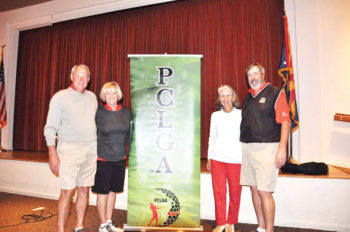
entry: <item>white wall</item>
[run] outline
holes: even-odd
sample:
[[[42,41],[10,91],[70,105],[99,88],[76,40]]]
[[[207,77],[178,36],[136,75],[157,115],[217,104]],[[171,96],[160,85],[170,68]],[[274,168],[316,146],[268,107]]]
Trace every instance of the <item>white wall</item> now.
[[[350,1],[346,0],[285,0],[285,5],[290,22],[291,33],[293,50],[293,58],[296,58],[294,66],[297,68],[296,74],[298,83],[298,95],[300,126],[300,137],[299,141],[300,153],[300,161],[304,162],[313,161],[323,161],[327,163],[346,167],[350,167],[350,123],[336,122],[333,119],[335,113],[341,113],[350,114],[350,95],[346,88],[350,84],[350,80],[347,76],[347,71],[350,61],[350,13]]]
[[[350,123],[338,122],[333,122],[334,113],[345,113],[350,114],[350,94],[346,87],[350,85],[350,79],[347,73],[350,62],[350,14],[350,1],[346,0],[338,0],[339,4],[334,5],[334,1],[328,0],[318,7],[319,17],[320,57],[320,63],[322,107],[322,150],[326,152],[323,156],[324,160],[334,163],[346,161],[350,165]],[[327,15],[327,17],[320,17],[323,15]]]

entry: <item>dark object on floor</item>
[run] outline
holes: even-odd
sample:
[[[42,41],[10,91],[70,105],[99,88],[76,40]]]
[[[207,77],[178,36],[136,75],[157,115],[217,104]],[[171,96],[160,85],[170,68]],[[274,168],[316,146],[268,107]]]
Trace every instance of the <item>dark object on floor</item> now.
[[[328,167],[325,163],[321,162],[307,162],[309,163],[296,164],[290,163],[286,163],[282,168],[281,166],[281,171],[284,173],[300,173],[308,175],[324,175],[328,174]]]

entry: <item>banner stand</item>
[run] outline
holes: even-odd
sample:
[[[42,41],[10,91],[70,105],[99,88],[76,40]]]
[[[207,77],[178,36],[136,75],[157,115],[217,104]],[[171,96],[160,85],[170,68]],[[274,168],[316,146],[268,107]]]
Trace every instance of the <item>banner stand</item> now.
[[[127,231],[203,231],[200,221],[200,150],[201,62],[202,55],[184,55],[176,54],[172,55],[138,54],[129,56],[130,60],[130,87],[131,105],[133,117],[133,127],[132,140],[130,148],[128,174],[128,193],[127,222],[123,228]]]
[[[172,227],[149,227],[131,226],[127,226],[125,223],[122,228],[126,231],[162,231],[183,231],[181,232],[190,231],[203,231],[203,226],[200,226],[200,228],[190,228]]]

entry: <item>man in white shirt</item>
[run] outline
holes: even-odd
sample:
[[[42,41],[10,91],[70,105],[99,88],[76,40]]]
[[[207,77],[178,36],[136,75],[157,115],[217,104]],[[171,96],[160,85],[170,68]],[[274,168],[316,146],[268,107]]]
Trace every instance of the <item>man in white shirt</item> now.
[[[86,87],[90,79],[90,72],[88,67],[81,64],[73,67],[70,76],[72,83],[70,87],[56,93],[51,100],[46,124],[44,129],[44,133],[49,151],[49,166],[53,174],[59,177],[61,189],[60,197],[58,203],[58,232],[64,232],[65,225],[67,220],[73,193],[75,188],[77,189],[76,210],[76,222],[74,232],[81,232],[86,231],[83,225],[86,210],[88,203],[89,187],[94,185],[94,177],[96,170],[97,150],[96,139],[97,141],[95,117],[97,106],[97,100],[95,94],[87,90]],[[56,150],[56,136],[58,136],[58,142]]]

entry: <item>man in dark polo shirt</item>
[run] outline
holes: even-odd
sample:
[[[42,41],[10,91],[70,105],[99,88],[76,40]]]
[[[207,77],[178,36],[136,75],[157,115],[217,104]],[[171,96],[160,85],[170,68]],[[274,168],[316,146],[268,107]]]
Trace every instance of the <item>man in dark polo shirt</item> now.
[[[240,139],[242,143],[242,152],[241,185],[250,186],[253,203],[258,222],[258,228],[254,231],[263,232],[272,232],[274,228],[275,202],[272,194],[275,189],[279,168],[285,164],[287,153],[287,145],[290,126],[290,122],[289,111],[284,91],[272,85],[264,80],[265,69],[260,64],[256,63],[250,65],[246,70],[249,85],[251,88],[243,103],[242,111],[241,132]]]

